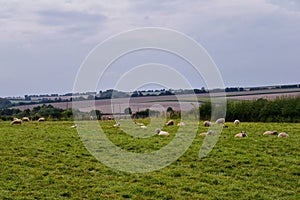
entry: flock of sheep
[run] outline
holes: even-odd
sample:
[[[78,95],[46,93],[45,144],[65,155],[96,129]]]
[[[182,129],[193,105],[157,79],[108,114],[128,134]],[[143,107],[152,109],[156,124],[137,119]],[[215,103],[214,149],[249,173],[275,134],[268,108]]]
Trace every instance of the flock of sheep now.
[[[276,135],[280,138],[285,137],[289,137],[289,136],[286,132],[282,132],[278,133],[278,132],[274,130],[275,131],[267,131],[262,134],[265,135]],[[23,117],[22,119],[14,118],[12,122],[11,121],[11,125],[18,124],[22,124],[23,120],[25,122],[27,122],[31,120],[27,117]],[[219,125],[223,125],[224,129],[225,128],[229,127],[225,125],[225,120],[224,118],[220,118],[215,121],[215,124]],[[161,135],[166,136],[170,135],[169,133],[158,128],[154,131],[158,134],[156,135]],[[242,131],[242,132],[236,134],[235,137],[239,138],[248,137],[246,131]],[[209,132],[203,132],[198,135],[200,136],[205,136],[214,134],[215,133],[211,130],[207,131]],[[202,126],[209,127],[213,125],[213,123],[209,121],[204,121]],[[134,124],[139,126],[143,129],[148,128],[142,123],[140,123],[134,122]],[[175,125],[175,124],[174,120],[169,120],[166,124],[167,126],[171,126]],[[45,117],[41,117],[36,121],[41,122],[45,121]],[[237,126],[241,123],[240,122],[239,120],[235,120],[233,123]],[[179,126],[185,126],[185,124],[184,122],[180,122],[176,125]],[[121,125],[120,122],[117,122],[117,123],[112,126],[114,127],[118,127]],[[74,128],[77,128],[77,125],[73,125],[70,127]]]
[[[158,128],[154,131],[158,134],[157,135],[167,136],[171,135],[166,131],[164,131]],[[138,126],[142,129],[146,129],[148,127],[144,125],[146,124],[135,122],[133,123]],[[175,124],[174,120],[170,120],[165,124],[168,126],[173,126]],[[185,123],[184,122],[180,122],[176,125],[179,126],[185,126]],[[112,126],[115,127],[120,127],[121,123],[120,125],[120,122],[117,122],[117,123]]]
[[[267,131],[262,134],[264,135],[278,135],[279,138],[285,137],[289,137],[289,135],[285,132],[280,132],[279,135],[277,131]],[[215,124],[223,124],[223,127],[228,128],[228,126],[224,125],[225,121],[225,119],[224,118],[220,118],[216,120]],[[246,131],[242,131],[242,132],[236,134],[235,137],[239,138],[248,137]],[[211,131],[200,133],[200,136],[212,135],[213,133],[213,131],[209,130]],[[206,127],[208,127],[212,125],[212,122],[208,121],[204,121],[203,125]],[[241,123],[240,122],[239,120],[235,120],[233,123],[237,126]]]
[[[22,119],[16,118],[15,117],[11,123],[11,125],[18,124],[22,124],[22,122],[28,122],[31,120],[27,117],[23,117]],[[41,122],[45,121],[45,118],[43,117],[41,117],[36,121]]]
[[[279,135],[277,131],[267,131],[262,134],[264,135],[278,135],[279,138],[285,137],[289,137],[289,135],[287,133],[283,132],[279,133]],[[154,131],[158,134],[157,135],[167,136],[171,135],[169,133],[158,128]],[[223,125],[223,127],[227,128],[229,127],[225,125],[225,120],[224,118],[220,118],[216,120],[215,124],[219,125]],[[245,130],[241,132],[236,134],[235,137],[237,138],[241,138],[248,137],[248,136]],[[199,136],[203,136],[212,135],[215,133],[211,130],[207,131],[209,132],[203,132],[199,134]],[[204,121],[203,124],[205,127],[209,127],[213,125],[213,123],[209,121]],[[140,123],[134,122],[134,124],[139,126],[143,129],[148,128],[142,123]],[[175,124],[174,120],[169,120],[166,124],[167,126],[171,126],[175,125]],[[241,123],[240,122],[239,120],[235,120],[233,123],[237,126]],[[120,122],[117,122],[117,123],[112,126],[114,127],[120,127]],[[180,122],[176,125],[179,126],[184,126],[185,124],[184,122]]]

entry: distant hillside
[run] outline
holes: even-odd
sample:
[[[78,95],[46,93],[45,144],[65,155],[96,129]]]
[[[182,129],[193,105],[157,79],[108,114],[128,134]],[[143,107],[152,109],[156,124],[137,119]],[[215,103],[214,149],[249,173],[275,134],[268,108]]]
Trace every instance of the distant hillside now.
[[[12,105],[10,101],[6,99],[2,98],[0,98],[0,109],[10,107]]]
[[[203,95],[210,93],[226,92],[227,97],[233,97],[257,95],[263,95],[289,93],[300,92],[300,84],[292,84],[290,85],[261,86],[259,87],[227,87],[224,89],[214,89],[208,90],[203,87],[200,89],[181,89],[173,90],[175,89],[148,90],[144,90],[128,92],[119,91],[111,89],[104,91],[95,92],[75,93],[69,93],[62,95],[55,94],[31,95],[25,95],[24,98],[19,97],[15,98],[10,98],[4,99],[0,105],[0,109],[1,108],[16,106],[25,106],[39,104],[67,103],[71,101],[99,100],[110,99],[124,98],[133,97],[149,97],[153,96],[156,97],[178,95],[196,94]]]

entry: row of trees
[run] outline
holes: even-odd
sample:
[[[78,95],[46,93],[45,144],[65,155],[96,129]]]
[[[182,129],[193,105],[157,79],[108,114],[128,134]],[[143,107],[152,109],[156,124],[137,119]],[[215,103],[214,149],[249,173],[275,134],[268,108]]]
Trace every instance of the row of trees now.
[[[228,101],[227,104],[226,121],[234,121],[236,118],[242,121],[255,122],[300,122],[300,97],[293,98],[280,98],[273,100],[260,99],[251,101],[247,100],[241,101]],[[97,119],[101,119],[104,114],[99,110],[94,110],[86,113],[69,109],[62,109],[54,107],[51,105],[36,106],[31,110],[27,109],[22,111],[18,109],[12,109],[4,108],[0,110],[0,119],[5,120],[10,120],[14,117],[22,118],[23,117],[30,117],[33,121],[41,117],[45,117],[52,120],[68,120],[73,119],[74,115],[80,116],[83,119],[89,119],[90,116],[96,116]],[[159,116],[160,112],[147,109],[133,113],[129,107],[124,110],[125,114],[129,115],[133,118],[145,118],[151,116]],[[200,120],[207,120],[211,118],[211,102],[206,102],[199,107],[194,109],[190,114],[200,112]],[[167,110],[167,117],[175,119],[180,118],[181,114],[179,111],[175,111],[170,106]]]
[[[242,121],[253,122],[300,122],[300,97],[296,97],[294,98],[279,98],[272,100],[263,99],[238,101],[231,101],[233,100],[227,102],[226,121],[234,121],[236,118]],[[200,119],[205,120],[210,119],[211,115],[211,105],[209,101],[199,108],[200,112]]]
[[[6,120],[10,120],[14,117],[20,118],[25,117],[29,117],[33,120],[37,120],[40,117],[45,117],[48,119],[57,120],[62,119],[64,120],[71,119],[73,115],[73,113],[71,109],[62,109],[55,107],[51,105],[42,105],[44,106],[40,106],[34,107],[31,111],[30,109],[26,109],[22,111],[19,109],[14,109],[16,108],[11,109],[7,108],[3,109],[0,110],[0,119],[6,121]]]

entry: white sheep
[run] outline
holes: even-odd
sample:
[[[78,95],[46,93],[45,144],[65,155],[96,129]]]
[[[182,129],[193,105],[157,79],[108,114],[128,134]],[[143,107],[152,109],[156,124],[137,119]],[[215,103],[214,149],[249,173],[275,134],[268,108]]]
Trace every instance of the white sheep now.
[[[289,136],[286,132],[282,132],[278,134],[279,139],[280,138],[285,137],[289,137]]]
[[[170,120],[165,124],[168,126],[174,125],[174,120]]]
[[[133,123],[139,126],[146,126],[142,123],[135,122]]]
[[[117,123],[112,126],[114,127],[119,127],[120,126],[120,122],[117,122]]]
[[[242,131],[242,132],[235,135],[235,137],[242,138],[243,137],[247,137],[247,135],[245,131]]]
[[[77,127],[76,123],[75,125],[72,125],[71,128],[77,128]]]
[[[185,123],[184,122],[180,122],[176,125],[179,126],[185,126]]]
[[[43,117],[41,117],[36,121],[40,122],[44,122],[45,120],[45,118]]]
[[[144,125],[140,126],[142,129],[146,129],[147,127]]]
[[[234,122],[235,125],[239,125],[240,123],[240,122],[237,118]]]
[[[224,124],[225,122],[225,118],[220,118],[216,120],[216,124]]]
[[[279,133],[276,131],[267,131],[262,134],[264,135],[277,135]]]
[[[207,127],[211,126],[211,122],[209,121],[204,121],[203,124],[206,128]]]
[[[13,118],[15,119],[11,122],[11,125],[18,124],[22,124],[22,120],[17,118]]]
[[[199,136],[203,136],[212,135],[215,133],[211,130],[207,131],[209,132],[203,132],[199,134]]]
[[[167,136],[169,136],[169,133],[165,131],[161,131],[163,130],[157,128],[155,131],[156,131],[158,135]]]
[[[23,121],[27,121],[27,122],[31,120],[27,117],[23,117],[22,120]]]

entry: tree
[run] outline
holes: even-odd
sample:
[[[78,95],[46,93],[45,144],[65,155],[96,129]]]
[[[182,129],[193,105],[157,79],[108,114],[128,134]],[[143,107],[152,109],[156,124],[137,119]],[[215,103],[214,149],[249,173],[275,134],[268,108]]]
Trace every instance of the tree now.
[[[132,113],[132,111],[130,107],[124,109],[124,113],[127,114],[131,115]]]

